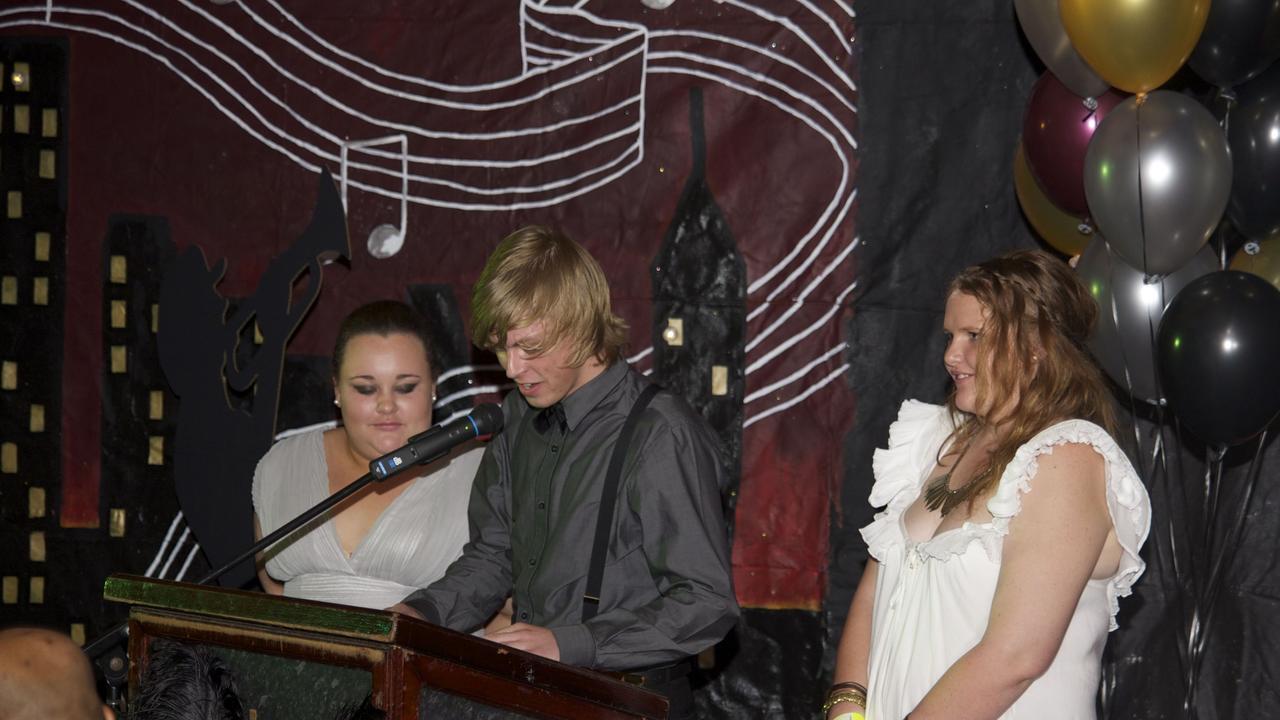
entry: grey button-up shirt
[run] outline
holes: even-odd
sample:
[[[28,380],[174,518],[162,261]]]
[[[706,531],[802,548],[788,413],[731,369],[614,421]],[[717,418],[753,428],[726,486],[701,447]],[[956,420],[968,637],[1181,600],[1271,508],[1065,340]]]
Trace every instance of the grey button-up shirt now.
[[[601,669],[626,670],[670,662],[696,653],[720,640],[735,623],[739,612],[732,586],[728,541],[719,492],[723,472],[712,431],[682,398],[660,392],[643,413],[626,455],[606,561],[598,615],[582,623],[582,603],[602,489],[612,450],[633,403],[648,382],[620,360],[563,400],[567,430],[554,425],[543,434],[533,428],[536,413],[516,391],[509,394],[503,404],[507,428],[490,442],[473,486],[469,509],[471,540],[443,578],[405,600],[432,621],[463,632],[480,626],[512,593],[517,621],[547,627],[555,634],[562,662]]]

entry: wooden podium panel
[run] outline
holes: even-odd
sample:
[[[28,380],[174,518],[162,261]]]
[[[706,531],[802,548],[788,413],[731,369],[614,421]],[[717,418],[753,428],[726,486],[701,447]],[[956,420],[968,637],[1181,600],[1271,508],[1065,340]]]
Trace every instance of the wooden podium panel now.
[[[340,707],[359,703],[367,696],[390,718],[418,719],[465,718],[599,718],[603,720],[647,720],[667,717],[667,698],[595,672],[550,661],[531,654],[394,613],[292,599],[257,593],[113,574],[105,583],[105,599],[129,604],[130,692],[134,694],[147,663],[152,639],[163,638],[209,648],[230,666],[247,709],[255,709],[257,720],[313,720],[331,718]]]

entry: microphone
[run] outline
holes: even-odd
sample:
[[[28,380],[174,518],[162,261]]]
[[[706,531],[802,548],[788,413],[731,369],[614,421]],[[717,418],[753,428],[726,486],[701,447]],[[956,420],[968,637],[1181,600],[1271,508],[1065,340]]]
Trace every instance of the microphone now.
[[[504,418],[501,408],[496,404],[489,403],[476,406],[469,415],[435,426],[420,434],[413,436],[405,446],[372,461],[369,466],[370,472],[377,480],[384,480],[412,467],[428,463],[445,455],[456,446],[475,437],[496,433],[503,428]]]

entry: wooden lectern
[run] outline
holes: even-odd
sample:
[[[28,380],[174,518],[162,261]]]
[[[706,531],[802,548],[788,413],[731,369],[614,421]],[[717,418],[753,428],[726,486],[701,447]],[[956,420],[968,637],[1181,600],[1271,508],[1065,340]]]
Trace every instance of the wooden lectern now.
[[[654,719],[667,717],[667,698],[599,673],[569,666],[394,613],[115,574],[105,582],[105,599],[129,604],[130,692],[136,693],[153,638],[165,638],[207,648],[223,659],[233,671],[246,711],[252,709],[258,720],[329,720],[340,707],[358,704],[368,695],[389,719],[494,718]]]

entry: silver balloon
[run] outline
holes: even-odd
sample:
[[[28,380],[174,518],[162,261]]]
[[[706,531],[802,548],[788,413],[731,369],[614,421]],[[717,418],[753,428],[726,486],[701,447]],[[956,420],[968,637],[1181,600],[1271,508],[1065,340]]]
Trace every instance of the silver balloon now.
[[[1014,0],[1018,20],[1030,43],[1040,58],[1059,81],[1078,96],[1086,98],[1099,96],[1109,88],[1109,84],[1094,72],[1073,47],[1066,33],[1059,10],[1059,0]]]
[[[1150,93],[1142,103],[1137,96],[1121,103],[1106,116],[1093,135],[1085,156],[1085,191],[1090,214],[1113,251],[1132,266],[1153,275],[1168,274],[1178,269],[1204,245],[1222,217],[1231,189],[1232,161],[1224,133],[1208,110],[1194,100],[1178,93],[1163,90]]]
[[[1198,277],[1219,270],[1218,260],[1211,247],[1204,247],[1176,272],[1147,282],[1148,278],[1112,253],[1104,238],[1096,237],[1086,249],[1075,268],[1098,303],[1100,312],[1098,326],[1088,345],[1096,360],[1121,389],[1131,391],[1134,398],[1157,404],[1163,396],[1158,387],[1155,359],[1155,335],[1165,309],[1179,291]]]

